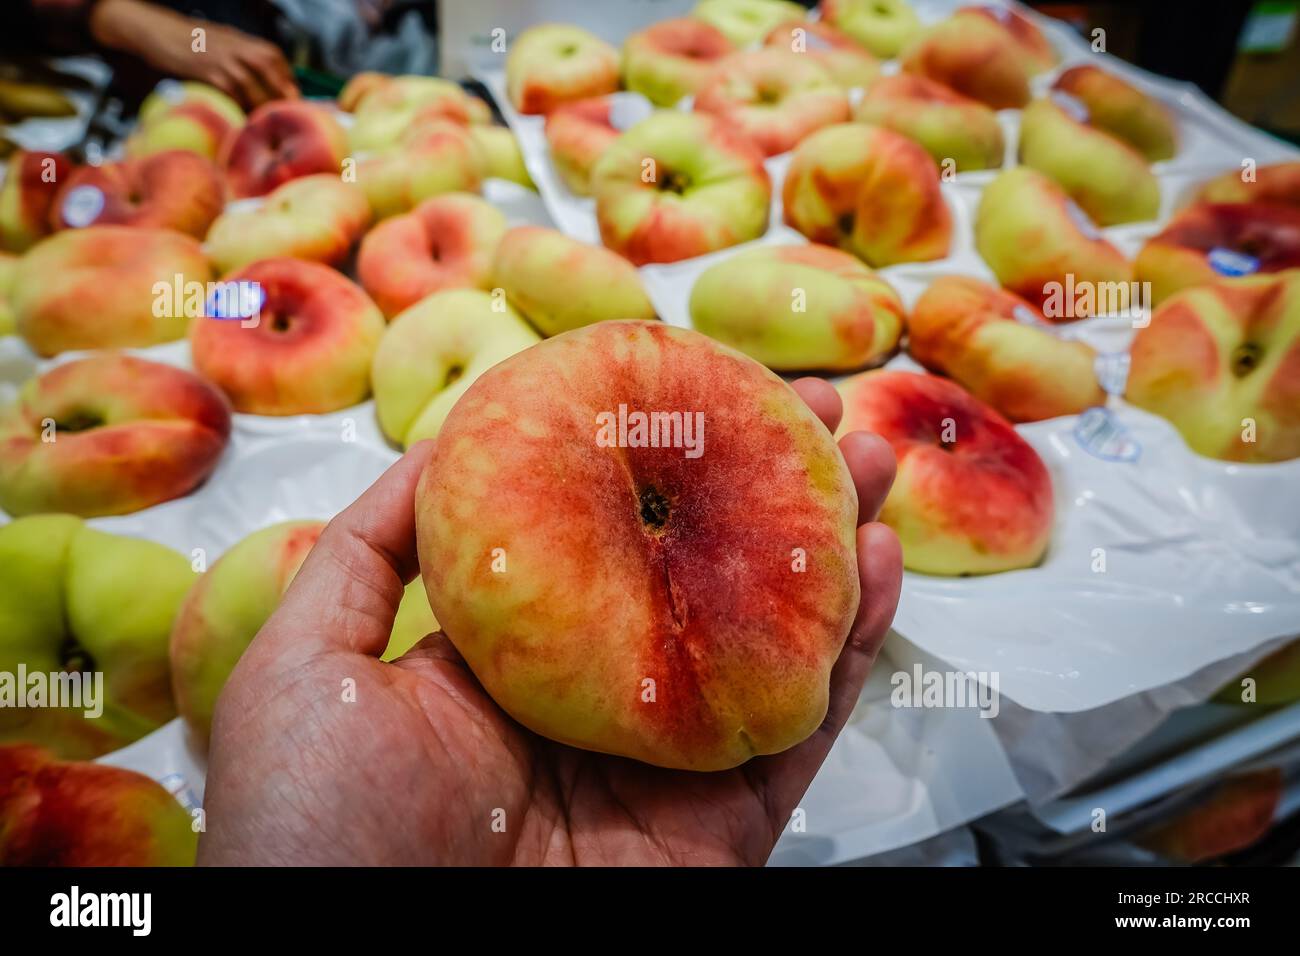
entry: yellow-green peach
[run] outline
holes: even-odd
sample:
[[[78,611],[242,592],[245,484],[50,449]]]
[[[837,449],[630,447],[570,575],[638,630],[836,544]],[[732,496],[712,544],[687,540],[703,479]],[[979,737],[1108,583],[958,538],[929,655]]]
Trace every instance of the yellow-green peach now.
[[[70,674],[83,685],[80,702],[33,701],[24,687],[25,707],[10,697],[0,709],[0,744],[26,743],[41,746],[66,759],[90,759],[127,745],[174,718],[167,653],[168,635],[182,600],[197,578],[187,558],[157,543],[98,531],[69,513],[23,516],[0,528],[0,672],[12,682],[23,668],[28,675]]]
[[[343,181],[338,175],[321,173],[292,180],[276,188],[255,208],[230,210],[220,216],[213,224],[206,240],[207,251],[220,272],[224,274],[244,267],[258,260],[284,256],[336,266],[342,265],[371,222],[371,208],[366,196],[356,184]]]
[[[525,29],[511,44],[506,64],[507,93],[516,110],[528,114],[544,114],[564,103],[614,92],[618,87],[620,61],[618,51],[590,32],[575,25],[561,24],[542,24]]]
[[[541,341],[539,336],[506,301],[479,290],[453,289],[428,296],[396,317],[386,332],[376,352],[371,371],[377,418],[386,436],[405,447],[421,439],[435,437],[454,404],[476,378],[497,363]]]
[[[737,49],[721,31],[702,20],[688,17],[662,21],[629,36],[624,44],[622,54],[622,80],[626,89],[644,96],[657,106],[670,108],[685,96],[693,94],[707,82],[716,63]]]
[[[907,0],[824,0],[821,6],[822,20],[851,37],[876,56],[883,58],[894,58],[921,33],[921,24]]]
[[[1132,263],[1099,232],[1088,218],[1053,180],[1029,167],[1016,167],[1000,173],[982,192],[975,222],[976,248],[1002,285],[1040,308],[1064,287],[1085,287],[1096,290],[1091,300],[1081,299],[1068,318],[1080,318],[1093,313],[1099,301],[1113,302],[1120,310],[1131,304]]]
[[[1101,227],[1156,219],[1160,203],[1160,187],[1144,156],[1126,143],[1107,132],[1089,124],[1078,103],[1055,93],[1059,99],[1048,98],[1038,99],[1029,104],[1022,113],[1019,149],[1021,163],[1044,173],[1060,184],[1069,196]]]
[[[492,285],[501,288],[512,305],[546,337],[596,322],[612,319],[653,319],[657,316],[636,270],[626,259],[606,249],[575,240],[556,230],[533,226],[522,226],[509,230],[498,244],[492,266]]]
[[[853,255],[827,246],[806,244],[787,246],[763,246],[737,254],[707,269],[696,281],[691,293],[690,310],[693,327],[778,371],[822,370],[849,371],[883,359],[895,349],[903,326],[904,306],[891,287]]]
[[[691,12],[692,17],[711,24],[720,30],[732,44],[739,48],[753,47],[776,25],[791,18],[805,18],[807,13],[805,8],[789,0],[700,0]]]
[[[1054,89],[1073,96],[1087,111],[1088,123],[1117,137],[1137,150],[1150,162],[1173,159],[1178,147],[1177,127],[1171,112],[1161,103],[1112,73],[1094,65],[1086,64],[1073,67],[1060,74],[1053,85]]]
[[[855,108],[854,117],[857,121],[888,128],[918,142],[938,164],[951,163],[953,172],[998,168],[1002,165],[1005,151],[1003,132],[994,111],[983,104],[924,77],[906,73],[881,78],[873,83]]]

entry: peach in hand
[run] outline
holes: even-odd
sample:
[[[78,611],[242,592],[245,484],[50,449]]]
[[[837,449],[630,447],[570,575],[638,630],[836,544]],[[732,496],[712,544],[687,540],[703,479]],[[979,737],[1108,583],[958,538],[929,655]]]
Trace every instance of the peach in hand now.
[[[785,382],[758,363],[697,333],[656,322],[602,322],[554,337],[497,365],[476,379],[447,417],[416,492],[417,547],[426,590],[437,619],[483,687],[508,714],[535,732],[568,745],[682,769],[721,770],[794,746],[815,731],[827,714],[829,677],[860,601],[855,538],[858,505],[848,468],[824,425]],[[654,445],[632,414],[657,414]],[[505,573],[493,572],[494,555],[507,561]]]

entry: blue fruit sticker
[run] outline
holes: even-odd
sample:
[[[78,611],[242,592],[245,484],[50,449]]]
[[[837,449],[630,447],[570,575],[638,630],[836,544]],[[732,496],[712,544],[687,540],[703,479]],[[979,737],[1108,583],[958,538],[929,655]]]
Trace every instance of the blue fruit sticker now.
[[[1242,252],[1224,247],[1214,247],[1207,255],[1208,262],[1215,271],[1224,276],[1235,277],[1253,274],[1259,270],[1260,262],[1258,258]]]

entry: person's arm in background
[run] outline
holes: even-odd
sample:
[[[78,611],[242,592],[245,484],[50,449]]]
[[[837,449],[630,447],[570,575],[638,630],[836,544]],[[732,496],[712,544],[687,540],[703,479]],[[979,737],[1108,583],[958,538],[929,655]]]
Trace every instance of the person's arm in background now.
[[[298,93],[290,68],[280,49],[271,42],[216,23],[190,18],[142,0],[98,0],[91,6],[88,23],[90,34],[97,45],[131,55],[168,76],[201,81],[217,87],[250,108],[273,99],[297,97]],[[202,49],[196,50],[195,29],[204,30]]]
[[[16,22],[8,38],[10,44],[21,44],[24,52],[80,52],[90,47],[131,58],[164,75],[204,82],[217,87],[250,108],[272,99],[298,96],[291,69],[279,47],[264,39],[214,22],[186,16],[145,0],[4,0],[16,5],[5,13]],[[195,29],[204,30],[201,50],[196,50]]]

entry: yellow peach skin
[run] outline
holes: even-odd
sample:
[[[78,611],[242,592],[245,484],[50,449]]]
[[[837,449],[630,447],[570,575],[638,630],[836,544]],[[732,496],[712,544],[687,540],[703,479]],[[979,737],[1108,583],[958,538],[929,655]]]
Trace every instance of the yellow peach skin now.
[[[690,306],[693,328],[745,353],[776,371],[823,370],[840,371],[853,370],[886,357],[896,346],[903,326],[904,306],[892,288],[854,256],[830,247],[809,244],[786,246],[763,246],[737,254],[709,268],[697,279],[691,293]]]

